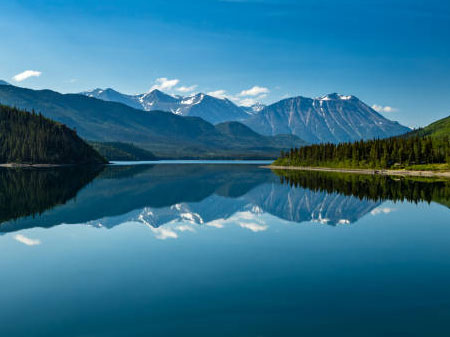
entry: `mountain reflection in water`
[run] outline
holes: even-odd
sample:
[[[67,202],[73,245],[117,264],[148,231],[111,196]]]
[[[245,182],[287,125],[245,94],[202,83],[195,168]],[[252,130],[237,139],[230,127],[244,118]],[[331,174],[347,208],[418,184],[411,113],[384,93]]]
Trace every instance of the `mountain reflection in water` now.
[[[264,230],[266,224],[259,218],[264,213],[283,220],[296,223],[309,221],[332,225],[353,223],[380,206],[384,200],[404,201],[435,201],[448,205],[449,183],[445,181],[425,181],[375,176],[344,175],[315,172],[274,172],[251,165],[161,165],[109,166],[103,169],[87,168],[67,168],[40,170],[0,170],[0,222],[0,232],[10,232],[33,227],[50,227],[62,224],[87,224],[92,226],[112,228],[125,222],[136,222],[145,224],[153,230],[164,226],[176,224],[183,230],[190,230],[190,225],[222,226],[225,221],[239,220],[242,227],[255,231]],[[168,232],[164,234],[156,230],[157,235],[172,235]]]

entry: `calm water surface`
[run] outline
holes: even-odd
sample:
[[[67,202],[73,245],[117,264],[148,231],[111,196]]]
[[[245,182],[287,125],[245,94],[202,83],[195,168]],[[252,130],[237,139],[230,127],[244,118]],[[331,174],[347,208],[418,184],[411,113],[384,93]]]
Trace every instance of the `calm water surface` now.
[[[104,168],[67,168],[52,170],[0,170],[0,301],[0,336],[33,336],[310,336],[450,336],[450,183],[445,181],[411,180],[311,172],[272,172],[254,165],[192,164],[115,165]]]

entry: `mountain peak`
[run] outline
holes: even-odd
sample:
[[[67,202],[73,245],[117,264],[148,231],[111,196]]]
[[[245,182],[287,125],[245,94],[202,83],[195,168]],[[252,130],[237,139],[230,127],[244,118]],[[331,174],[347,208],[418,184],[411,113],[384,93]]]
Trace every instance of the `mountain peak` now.
[[[11,85],[11,84],[3,80],[0,80],[0,85]]]
[[[140,95],[140,101],[143,102],[148,101],[149,99],[153,101],[156,100],[161,100],[165,102],[174,102],[178,100],[178,98],[163,92],[158,89],[154,89],[142,95]]]
[[[355,96],[349,95],[343,95],[336,93],[331,93],[317,98],[316,99],[321,101],[340,100],[350,100],[356,98]]]
[[[254,115],[259,113],[260,112],[267,106],[259,102],[249,106],[242,106],[240,107],[250,115]]]
[[[304,97],[295,97],[286,99],[268,106],[259,113],[243,122],[261,134],[271,135],[291,133],[311,143],[328,142],[338,143],[363,139],[380,138],[394,136],[407,132],[408,128],[387,119],[377,113],[369,106],[354,96],[333,93],[313,99]]]

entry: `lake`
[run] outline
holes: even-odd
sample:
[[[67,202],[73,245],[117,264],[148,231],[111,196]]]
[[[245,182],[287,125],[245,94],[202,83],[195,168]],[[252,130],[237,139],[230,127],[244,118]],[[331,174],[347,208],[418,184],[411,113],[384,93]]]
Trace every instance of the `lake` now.
[[[104,167],[45,169],[0,169],[0,271],[0,334],[5,337],[24,336],[84,336],[356,336],[450,336],[450,182],[445,180],[409,179],[317,172],[275,172],[260,167],[260,163],[230,163],[225,161],[218,165],[210,162],[121,164]]]

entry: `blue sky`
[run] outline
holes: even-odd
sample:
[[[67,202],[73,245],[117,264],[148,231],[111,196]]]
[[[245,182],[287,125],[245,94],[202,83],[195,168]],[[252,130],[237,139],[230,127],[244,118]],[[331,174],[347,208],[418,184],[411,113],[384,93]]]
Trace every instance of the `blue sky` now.
[[[184,94],[180,89],[216,93],[247,103],[256,100],[271,103],[284,97],[300,95],[314,97],[333,92],[355,95],[370,105],[380,106],[385,116],[409,126],[420,126],[450,114],[450,1],[387,0],[369,1],[343,0],[339,1],[323,0],[204,0],[194,1],[160,0],[139,1],[37,0],[1,0],[0,5],[0,78],[21,86],[33,88],[48,88],[63,92],[77,92],[98,87],[111,87],[126,93],[142,93],[157,85],[173,93]],[[36,71],[27,78],[18,82],[12,78],[26,70]]]

